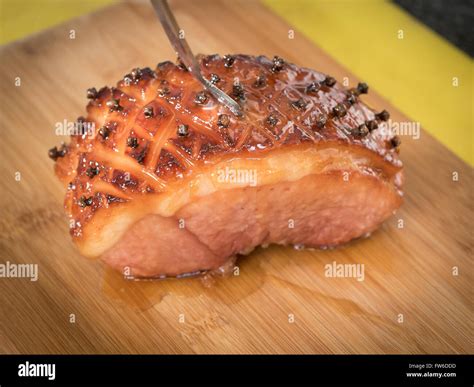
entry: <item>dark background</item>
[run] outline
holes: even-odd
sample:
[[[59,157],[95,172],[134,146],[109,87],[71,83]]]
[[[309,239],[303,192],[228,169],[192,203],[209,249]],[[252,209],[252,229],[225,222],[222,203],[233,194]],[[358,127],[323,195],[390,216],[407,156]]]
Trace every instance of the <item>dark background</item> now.
[[[428,26],[446,39],[469,55],[470,57],[474,57],[474,0],[394,0],[394,2],[407,11],[413,16]]]

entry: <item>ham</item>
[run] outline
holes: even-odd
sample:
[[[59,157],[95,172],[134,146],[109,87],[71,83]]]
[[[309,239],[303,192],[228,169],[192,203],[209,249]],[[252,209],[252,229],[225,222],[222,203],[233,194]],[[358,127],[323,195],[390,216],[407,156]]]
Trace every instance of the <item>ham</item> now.
[[[247,253],[259,245],[278,244],[321,248],[337,246],[370,233],[379,227],[402,203],[403,170],[399,154],[399,141],[387,125],[388,111],[375,112],[360,100],[369,88],[364,82],[351,89],[344,88],[330,76],[291,64],[278,57],[272,59],[242,55],[198,56],[203,75],[240,104],[244,113],[242,117],[235,116],[202,87],[182,65],[169,62],[160,63],[154,71],[148,68],[131,70],[114,88],[88,89],[87,117],[78,119],[80,131],[72,136],[70,143],[50,150],[50,157],[55,160],[55,172],[66,188],[65,209],[70,221],[72,237],[82,255],[101,258],[109,265],[134,277],[153,277],[182,276],[217,270],[240,254]]]

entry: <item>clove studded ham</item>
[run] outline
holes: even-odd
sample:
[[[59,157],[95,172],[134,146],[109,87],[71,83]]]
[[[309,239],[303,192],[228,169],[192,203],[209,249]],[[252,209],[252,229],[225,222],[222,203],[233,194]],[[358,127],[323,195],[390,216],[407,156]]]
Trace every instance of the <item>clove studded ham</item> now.
[[[403,173],[399,153],[399,140],[391,132],[387,124],[389,114],[384,110],[378,114],[361,102],[360,96],[369,90],[364,82],[351,89],[344,88],[332,77],[288,63],[278,57],[272,59],[242,55],[224,56],[198,56],[203,75],[241,105],[244,115],[238,118],[215,99],[182,65],[169,62],[160,63],[154,71],[148,68],[131,70],[114,88],[88,89],[87,117],[78,119],[81,130],[71,137],[70,143],[50,150],[50,157],[55,160],[55,172],[67,188],[65,208],[72,221],[70,232],[82,255],[101,258],[110,265],[135,277],[181,276],[216,270],[241,253],[245,253],[260,245],[273,244],[324,247],[336,246],[372,232],[401,205]]]

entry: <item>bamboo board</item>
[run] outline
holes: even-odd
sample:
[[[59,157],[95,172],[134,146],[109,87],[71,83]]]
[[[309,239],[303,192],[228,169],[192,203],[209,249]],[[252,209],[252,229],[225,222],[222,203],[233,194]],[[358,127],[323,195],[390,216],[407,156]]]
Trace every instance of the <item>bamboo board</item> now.
[[[54,130],[55,122],[71,120],[84,113],[86,88],[94,86],[112,85],[133,67],[153,66],[163,60],[174,59],[174,55],[148,2],[115,5],[0,49],[1,146],[0,183],[3,206],[0,211],[0,263],[38,263],[39,277],[36,283],[27,279],[0,278],[0,353],[461,353],[472,352],[472,186],[472,169],[423,131],[419,140],[403,137],[402,152],[406,173],[405,202],[400,211],[369,239],[355,241],[339,249],[327,251],[301,251],[277,246],[261,249],[238,261],[239,275],[217,281],[212,287],[205,287],[199,279],[138,282],[127,281],[98,262],[82,258],[73,247],[62,207],[63,190],[53,173],[47,150],[59,142]],[[347,76],[351,84],[358,81],[348,71],[298,33],[290,41],[288,31],[292,28],[257,1],[173,1],[171,5],[195,52],[279,55],[291,62],[331,74],[340,80]],[[325,265],[333,263],[364,263],[365,279],[325,277]],[[411,121],[371,90],[365,101],[378,109],[388,108],[394,121]],[[21,86],[15,86],[15,77],[21,77]],[[70,39],[72,29],[76,39]]]

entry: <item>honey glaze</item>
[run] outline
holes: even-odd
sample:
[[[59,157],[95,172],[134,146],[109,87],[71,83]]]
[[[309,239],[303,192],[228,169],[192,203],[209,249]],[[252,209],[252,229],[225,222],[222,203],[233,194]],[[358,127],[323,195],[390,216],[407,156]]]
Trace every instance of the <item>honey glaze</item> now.
[[[333,255],[341,254],[341,248],[322,246],[318,248],[311,248],[299,245],[289,246],[266,245],[258,247],[248,254],[240,254],[231,258],[219,268],[213,271],[185,274],[178,277],[144,278],[134,278],[125,276],[121,273],[105,265],[102,286],[102,292],[105,297],[133,309],[145,311],[159,304],[168,296],[181,298],[185,300],[194,299],[204,296],[216,303],[227,305],[235,304],[254,294],[269,281],[274,283],[275,279],[283,280],[291,272],[300,270],[316,278],[323,273],[321,255],[323,251],[328,262],[334,259]],[[343,246],[350,245],[357,242],[353,241]]]
[[[323,285],[324,264],[336,260],[341,261],[347,259],[346,248],[362,242],[368,238],[368,234],[339,246],[328,246],[310,247],[302,245],[261,245],[248,254],[243,253],[230,258],[225,264],[213,271],[185,274],[178,277],[144,278],[137,278],[127,277],[105,265],[102,283],[102,291],[104,296],[112,301],[120,303],[130,308],[145,311],[159,304],[168,296],[180,298],[186,300],[195,299],[203,296],[208,298],[214,303],[229,305],[238,303],[255,293],[267,283],[284,283],[286,288],[301,289],[314,295],[323,297],[313,289],[313,280],[317,278],[319,283]],[[293,284],[288,278],[298,278],[297,282]]]
[[[70,184],[65,203],[66,210],[77,227],[71,228],[72,237],[77,239],[86,234],[82,228],[92,221],[100,211],[124,202],[142,200],[143,196],[172,190],[172,181],[184,178],[198,169],[202,163],[216,163],[220,156],[239,156],[273,151],[290,146],[336,142],[359,146],[384,159],[385,163],[399,167],[398,148],[401,142],[388,131],[382,131],[390,114],[384,110],[376,114],[358,98],[369,91],[366,83],[359,83],[356,88],[346,89],[331,76],[294,65],[277,56],[272,59],[245,55],[198,56],[202,74],[237,101],[245,112],[245,118],[235,118],[216,100],[203,89],[201,84],[178,63],[162,62],[153,70],[149,68],[134,68],[113,87],[91,88],[87,90],[87,117],[79,117],[78,122],[87,129],[90,123],[97,131],[81,130],[79,134],[72,136],[70,144],[50,149],[49,155],[56,163],[56,173],[65,185]]]
[[[119,272],[108,267],[104,267],[104,273],[102,283],[102,291],[105,297],[134,309],[145,311],[160,303],[165,297],[170,296],[188,299],[205,296],[224,304],[234,304],[244,299],[259,289],[262,285],[266,276],[258,258],[240,256],[231,258],[223,265],[217,269],[212,271],[185,274],[178,277],[139,278],[128,277]]]
[[[402,165],[398,157],[399,140],[385,127],[390,114],[384,110],[378,113],[366,106],[358,97],[368,92],[368,86],[362,82],[354,89],[346,89],[331,76],[288,63],[277,55],[272,59],[240,55],[198,57],[203,74],[237,102],[246,114],[235,118],[179,64],[161,63],[156,70],[135,68],[115,86],[88,90],[87,117],[77,118],[82,128],[93,127],[92,131],[81,130],[65,147],[51,149],[50,156],[56,163],[56,173],[68,187],[64,207],[70,218],[70,232],[81,253],[90,257],[100,257],[119,270],[126,266],[133,267],[140,275],[179,274],[180,281],[191,281],[198,275],[205,289],[215,289],[216,279],[232,270],[232,263],[213,273],[189,272],[203,268],[214,268],[229,256],[258,243],[246,240],[242,230],[240,243],[230,243],[206,224],[221,215],[229,217],[221,221],[222,235],[234,237],[222,224],[247,224],[251,216],[241,211],[256,212],[256,224],[260,218],[270,219],[271,208],[264,205],[277,189],[266,185],[273,184],[287,188],[288,195],[295,195],[296,187],[307,195],[304,211],[314,207],[315,214],[323,205],[331,212],[340,207],[341,219],[366,219],[366,223],[386,216],[386,207],[398,207],[402,201],[394,193],[391,184]],[[342,232],[333,217],[323,212],[326,219],[320,222],[328,230],[317,244],[327,244],[359,236],[357,229],[370,229],[370,223]],[[376,216],[354,216],[349,208],[359,208],[361,199],[357,188],[362,187],[383,196],[382,206],[362,207]],[[227,215],[228,204],[218,194],[233,196],[235,187],[239,196],[245,194],[249,202],[256,197],[255,209],[241,205],[238,211],[243,214],[239,221]],[[315,184],[312,191],[303,189],[302,178],[307,182],[325,181],[335,190],[330,200],[320,203],[312,198],[322,184]],[[305,235],[270,235],[269,240],[278,243],[301,242],[312,235],[312,228]],[[340,196],[341,170],[361,185],[345,186],[350,200]],[[190,232],[179,235],[176,223],[182,219],[191,225]],[[212,247],[208,233],[214,233],[223,248]],[[212,206],[211,200],[217,199],[223,206]],[[281,205],[280,213],[294,207]],[[381,183],[378,190],[369,178]],[[282,200],[294,201],[285,194]],[[328,192],[321,189],[321,199]],[[205,213],[197,201],[208,209]],[[197,223],[206,225],[202,231]]]

